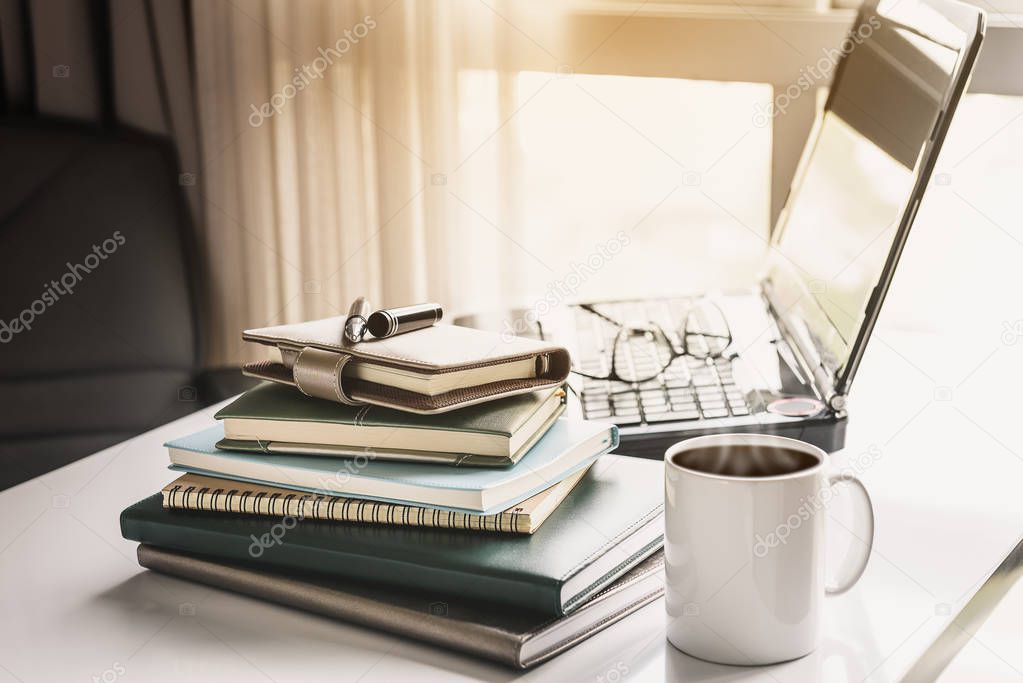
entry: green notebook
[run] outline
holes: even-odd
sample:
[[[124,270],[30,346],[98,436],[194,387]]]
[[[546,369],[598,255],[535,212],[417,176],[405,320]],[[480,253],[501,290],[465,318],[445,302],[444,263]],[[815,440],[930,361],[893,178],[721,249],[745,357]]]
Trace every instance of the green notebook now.
[[[423,592],[454,593],[470,599],[509,604],[553,616],[569,613],[663,545],[662,463],[616,455],[602,455],[575,489],[534,535],[524,536],[456,530],[340,523],[284,518],[276,522],[267,518],[164,509],[160,493],[122,511],[120,528],[125,539],[202,556],[221,562],[241,562],[278,571],[310,571],[333,577],[368,580]]]
[[[437,415],[419,415],[370,405],[348,406],[305,396],[289,386],[266,383],[247,392],[217,413],[215,417],[224,422],[224,439],[216,445],[221,449],[284,454],[297,454],[348,457],[372,455],[373,459],[441,463],[466,466],[507,466],[516,463],[545,433],[564,410],[566,393],[561,387],[496,400]]]

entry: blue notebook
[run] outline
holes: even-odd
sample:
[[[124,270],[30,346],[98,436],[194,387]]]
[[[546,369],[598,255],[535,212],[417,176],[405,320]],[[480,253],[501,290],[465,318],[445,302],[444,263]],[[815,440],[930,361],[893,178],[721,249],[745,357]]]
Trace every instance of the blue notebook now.
[[[219,450],[215,444],[224,437],[221,425],[167,443],[173,469],[316,493],[426,506],[480,514],[493,514],[503,511],[544,490],[595,461],[600,456],[618,446],[618,428],[610,424],[563,417],[558,419],[545,436],[512,467],[499,469],[470,469],[430,464],[374,461],[371,457],[339,458],[311,455],[277,455]]]

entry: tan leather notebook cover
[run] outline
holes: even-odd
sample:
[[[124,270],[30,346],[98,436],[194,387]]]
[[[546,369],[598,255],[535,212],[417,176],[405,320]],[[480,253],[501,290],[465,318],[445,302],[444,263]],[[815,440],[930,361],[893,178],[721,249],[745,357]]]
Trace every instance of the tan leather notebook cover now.
[[[247,330],[243,333],[244,340],[277,348],[280,359],[245,365],[244,374],[294,386],[306,394],[351,405],[374,404],[422,414],[438,413],[559,384],[568,377],[571,362],[567,349],[553,344],[457,326],[443,324],[384,339],[371,338],[355,344],[343,340],[344,316],[300,323]]]

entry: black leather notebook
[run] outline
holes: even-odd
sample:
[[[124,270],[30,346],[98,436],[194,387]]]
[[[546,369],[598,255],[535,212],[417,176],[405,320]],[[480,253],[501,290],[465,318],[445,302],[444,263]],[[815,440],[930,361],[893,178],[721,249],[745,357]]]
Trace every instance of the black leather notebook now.
[[[120,528],[125,539],[205,556],[224,562],[252,562],[267,569],[317,572],[327,576],[373,581],[398,587],[441,592],[509,604],[552,616],[567,614],[663,546],[662,463],[614,455],[600,457],[567,498],[532,536],[431,528],[403,527],[230,515],[222,512],[202,512],[164,509],[160,493],[122,511]]]

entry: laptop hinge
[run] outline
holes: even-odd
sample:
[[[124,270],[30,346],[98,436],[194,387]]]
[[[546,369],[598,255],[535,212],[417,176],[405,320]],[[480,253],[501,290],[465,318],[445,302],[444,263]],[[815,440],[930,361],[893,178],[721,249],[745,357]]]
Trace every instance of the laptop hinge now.
[[[770,278],[765,278],[760,284],[761,294],[768,308],[770,316],[774,323],[782,340],[789,348],[799,364],[801,369],[809,378],[818,398],[836,412],[844,411],[846,404],[846,396],[836,391],[833,376],[820,360],[819,355],[788,328],[772,297]]]

